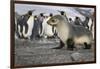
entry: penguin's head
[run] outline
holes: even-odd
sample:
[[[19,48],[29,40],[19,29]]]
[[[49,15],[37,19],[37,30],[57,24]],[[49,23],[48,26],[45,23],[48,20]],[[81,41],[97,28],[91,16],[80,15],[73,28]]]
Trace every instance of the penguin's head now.
[[[28,11],[28,14],[31,15],[32,15],[32,11]]]
[[[28,13],[28,15],[32,15],[32,13],[36,10],[29,10]]]
[[[57,24],[62,22],[64,18],[63,17],[62,15],[54,15],[56,16],[52,16],[47,22],[47,24],[51,25],[52,26],[57,26]]]
[[[54,14],[50,13],[50,17],[54,16],[52,15]]]
[[[63,11],[59,12],[62,14],[60,15],[65,15],[65,12]]]
[[[40,13],[40,16],[43,17],[45,13]]]
[[[69,18],[69,21],[72,21],[72,18]]]
[[[65,11],[61,11],[59,10],[57,11],[61,13],[59,14],[66,16],[66,12]]]

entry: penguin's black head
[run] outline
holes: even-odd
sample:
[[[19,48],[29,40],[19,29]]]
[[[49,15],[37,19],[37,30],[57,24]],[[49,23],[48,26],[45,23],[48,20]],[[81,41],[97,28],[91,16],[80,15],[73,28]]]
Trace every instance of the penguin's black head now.
[[[35,18],[37,18],[36,14],[34,17]]]
[[[71,17],[70,19],[69,17],[69,21],[72,21]]]
[[[40,13],[40,16],[43,16],[43,13]]]
[[[37,16],[35,14],[34,19],[35,20],[37,20]]]
[[[28,11],[28,14],[31,15],[32,15],[32,11]]]
[[[52,15],[54,14],[50,13],[50,17],[54,16]]]
[[[86,17],[86,19],[89,19],[89,17]]]
[[[79,19],[79,17],[76,17],[76,19]]]
[[[60,15],[64,15],[65,12],[63,11],[59,12],[62,14]]]

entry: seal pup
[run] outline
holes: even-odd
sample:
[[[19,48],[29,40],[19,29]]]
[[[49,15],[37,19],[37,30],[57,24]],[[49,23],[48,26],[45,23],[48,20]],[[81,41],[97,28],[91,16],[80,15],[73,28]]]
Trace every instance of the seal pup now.
[[[66,49],[73,50],[73,47],[74,49],[76,45],[79,44],[83,44],[82,47],[84,45],[85,50],[86,49],[90,49],[91,47],[92,40],[93,40],[91,31],[90,31],[82,26],[78,26],[76,25],[70,24],[66,18],[67,17],[65,17],[61,15],[56,15],[52,17],[46,22],[50,25],[53,26],[55,26],[58,34],[58,36],[60,40],[60,46],[55,48],[55,49],[59,49],[64,47],[64,46],[68,48]]]

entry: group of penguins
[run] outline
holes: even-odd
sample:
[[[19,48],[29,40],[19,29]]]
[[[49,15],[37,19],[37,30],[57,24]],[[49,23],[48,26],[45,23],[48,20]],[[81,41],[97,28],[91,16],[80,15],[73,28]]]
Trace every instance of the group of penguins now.
[[[40,13],[39,16],[35,16],[37,15],[33,16],[32,13],[36,10],[32,10],[28,11],[26,14],[22,15],[17,15],[19,14],[15,13],[15,37],[21,39],[30,39],[30,40],[42,38],[42,37],[45,38],[56,38],[57,37],[57,33],[56,28],[47,24],[47,21],[54,15],[51,13],[50,12],[49,16],[44,16],[44,13]],[[87,29],[92,30],[93,23],[89,26],[88,22],[89,23],[90,18],[88,17],[87,16],[83,22],[80,18],[81,17],[75,17],[75,20],[72,20],[72,18],[69,18],[67,17],[65,12],[63,11],[59,11],[60,13],[60,15],[62,15],[66,17],[66,18],[69,22],[69,23],[77,25],[81,25],[85,27]]]

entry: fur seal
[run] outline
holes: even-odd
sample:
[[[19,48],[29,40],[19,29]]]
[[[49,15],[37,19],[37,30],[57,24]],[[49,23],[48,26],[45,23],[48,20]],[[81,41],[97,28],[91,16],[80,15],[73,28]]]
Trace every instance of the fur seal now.
[[[93,39],[91,31],[90,31],[82,26],[78,26],[76,25],[70,24],[66,18],[67,17],[65,17],[61,15],[56,15],[52,17],[46,22],[50,25],[53,26],[55,26],[58,34],[58,36],[60,39],[60,46],[55,48],[58,49],[59,49],[65,46],[66,47],[67,45],[67,49],[72,50],[73,50],[74,47],[78,44],[83,44],[85,49],[90,49],[91,48],[91,44]]]

